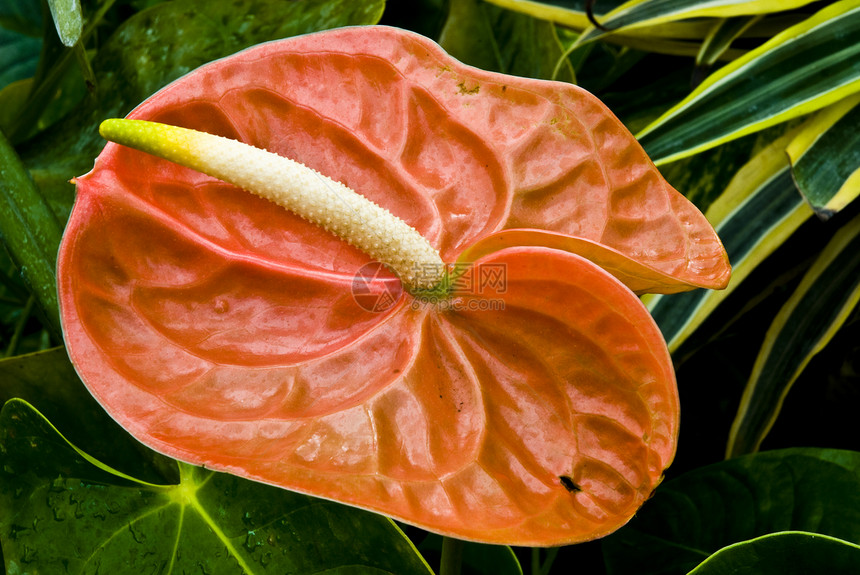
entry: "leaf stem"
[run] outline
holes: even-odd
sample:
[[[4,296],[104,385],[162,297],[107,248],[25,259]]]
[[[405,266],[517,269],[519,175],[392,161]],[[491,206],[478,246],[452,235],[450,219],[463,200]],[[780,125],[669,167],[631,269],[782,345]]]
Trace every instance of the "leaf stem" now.
[[[462,570],[462,559],[465,545],[465,541],[455,538],[447,536],[443,537],[439,575],[460,575]]]
[[[531,575],[548,575],[560,549],[559,547],[553,547],[548,549],[546,558],[541,564],[541,548],[533,547],[531,550]]]
[[[16,354],[24,329],[32,313],[36,299],[32,294],[27,301],[16,324],[8,346],[5,352],[5,357],[11,357]]]
[[[93,93],[96,89],[96,77],[87,55],[86,50],[82,42],[78,41],[74,46],[72,50],[77,61],[88,90],[88,92]]]

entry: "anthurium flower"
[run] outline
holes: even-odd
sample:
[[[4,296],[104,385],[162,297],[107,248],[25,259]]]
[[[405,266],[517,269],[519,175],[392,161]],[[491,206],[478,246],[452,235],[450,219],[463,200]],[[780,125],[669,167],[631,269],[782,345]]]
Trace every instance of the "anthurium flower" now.
[[[105,123],[106,136],[153,153],[108,143],[90,173],[76,180],[78,193],[59,256],[59,288],[67,350],[86,385],[110,414],[144,444],[180,460],[381,512],[427,529],[466,539],[523,545],[558,545],[601,537],[625,523],[652,492],[675,454],[679,406],[671,360],[659,330],[634,293],[724,286],[730,276],[725,251],[703,216],[664,180],[628,131],[597,99],[575,86],[500,75],[466,67],[421,36],[384,26],[333,30],[262,45],[200,68],[149,98],[128,117],[187,128],[196,132],[124,121]],[[381,228],[369,223],[377,216],[334,216],[343,191],[380,208]],[[264,192],[303,172],[284,157],[310,168],[280,199]],[[335,195],[295,207],[306,188]],[[224,148],[204,132],[259,148]]]

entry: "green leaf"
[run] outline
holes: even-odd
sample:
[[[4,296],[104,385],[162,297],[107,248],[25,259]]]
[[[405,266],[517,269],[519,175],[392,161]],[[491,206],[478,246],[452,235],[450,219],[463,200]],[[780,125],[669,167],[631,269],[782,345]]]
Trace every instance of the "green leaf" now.
[[[439,43],[449,54],[463,62],[480,68],[512,75],[544,79],[553,79],[555,68],[565,49],[554,24],[536,19],[526,15],[498,8],[477,0],[461,0],[451,5],[448,18],[439,39]],[[573,69],[568,61],[560,76],[554,78],[563,81],[573,81]]]
[[[727,65],[707,78],[694,92],[637,135],[639,140],[656,163],[661,164],[679,159],[739,137],[822,108],[860,89],[860,42],[854,41],[860,34],[860,0],[843,0],[825,8],[803,22],[784,31],[761,46]]]
[[[281,0],[210,0],[203,11],[195,0],[178,0],[158,5],[137,14],[123,23],[98,52],[92,63],[98,82],[97,93],[74,114],[29,142],[21,151],[22,157],[61,221],[66,221],[74,198],[74,189],[69,180],[90,170],[104,143],[96,129],[103,118],[124,116],[136,105],[164,85],[203,64],[262,42],[341,26],[377,23],[384,7],[384,0],[370,0],[360,3],[349,0],[306,0],[302,2],[285,2]]]
[[[811,573],[843,574],[848,575],[855,573],[860,561],[860,546],[839,539],[806,532],[784,532],[772,534],[730,546],[717,552],[691,572],[690,575],[735,575],[744,573],[759,575],[804,575]]]
[[[630,28],[638,28],[687,19],[709,17],[728,18],[732,17],[790,10],[810,3],[814,0],[630,0],[597,20],[604,29],[593,27],[583,32],[580,42],[592,41],[613,32]]]
[[[48,5],[61,42],[67,47],[72,47],[80,40],[83,29],[83,17],[81,9],[80,0],[47,0]]]
[[[854,542],[860,541],[860,452],[819,449],[789,449],[761,453],[714,464],[685,474],[660,486],[654,496],[628,525],[604,540],[603,547],[608,572],[614,575],[649,575],[686,573],[723,547],[771,533],[783,531],[809,531]]]
[[[696,65],[709,67],[715,64],[737,38],[744,34],[748,29],[760,20],[761,16],[742,16],[738,17],[724,18],[716,23],[703,42],[699,53],[696,58]]]
[[[860,300],[860,216],[857,216],[837,232],[802,279],[798,287],[777,315],[767,334],[747,385],[732,428],[727,450],[729,456],[756,451],[778,416],[784,399],[791,387],[814,356],[823,349],[845,322]]]
[[[9,112],[13,119],[4,129],[9,140],[16,146],[34,133],[39,119],[52,104],[52,100],[67,98],[71,95],[61,95],[64,86],[59,85],[69,77],[67,71],[73,55],[83,51],[82,41],[75,45],[75,50],[69,50],[61,43],[60,38],[54,30],[53,22],[48,18],[43,27],[41,49],[38,55],[38,65],[31,79],[31,88],[25,101]],[[112,2],[105,2],[103,7],[92,19],[88,27],[89,35],[93,31]],[[51,111],[55,119],[60,110]],[[80,83],[80,73],[74,78]]]
[[[706,216],[715,228],[725,247],[733,268],[731,283],[724,291],[697,290],[674,295],[659,295],[648,298],[647,304],[669,345],[670,350],[675,351],[682,344],[722,301],[726,299],[763,260],[772,253],[812,215],[812,211],[798,193],[792,180],[787,158],[784,152],[785,147],[792,137],[793,132],[780,138],[758,154],[736,173],[728,187],[706,212]]]
[[[41,39],[28,36],[11,30],[0,28],[0,88],[5,87],[13,82],[30,77],[35,73],[41,47]]]
[[[792,174],[799,189],[818,215],[826,218],[839,211],[860,195],[860,104],[860,93],[832,105],[809,120],[787,148],[792,167]]]
[[[180,463],[180,483],[173,485],[150,484],[111,470],[64,440],[47,420],[24,401],[12,400],[0,411],[0,502],[5,512],[0,517],[0,534],[7,573],[193,573],[242,574],[283,573],[306,574],[326,572],[353,573],[429,574],[429,567],[398,528],[388,518]]]
[[[32,78],[27,78],[15,81],[5,86],[0,92],[0,128],[4,133],[8,133],[9,128],[14,122],[18,116],[21,110],[26,104],[32,90],[33,82]]]
[[[42,23],[41,2],[38,0],[0,0],[0,27],[24,35],[36,38],[42,36]]]
[[[65,348],[59,347],[51,350],[0,360],[0,405],[13,398],[23,399],[32,405],[48,418],[69,441],[77,445],[85,445],[90,454],[111,466],[150,482],[160,481],[166,465],[162,458],[135,440],[108,415],[87,390],[79,378],[66,353]]]
[[[59,341],[61,332],[59,316],[59,307],[56,290],[56,261],[62,230],[54,214],[33,181],[13,148],[4,135],[0,132],[0,233],[10,254],[42,309],[45,320]]]

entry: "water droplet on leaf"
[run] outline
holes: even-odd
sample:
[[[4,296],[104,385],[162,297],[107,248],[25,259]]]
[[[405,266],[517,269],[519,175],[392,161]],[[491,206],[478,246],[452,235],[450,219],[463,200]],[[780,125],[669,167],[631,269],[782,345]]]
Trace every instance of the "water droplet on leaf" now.
[[[245,547],[248,551],[253,552],[259,547],[263,545],[263,543],[254,531],[248,531],[244,544]]]

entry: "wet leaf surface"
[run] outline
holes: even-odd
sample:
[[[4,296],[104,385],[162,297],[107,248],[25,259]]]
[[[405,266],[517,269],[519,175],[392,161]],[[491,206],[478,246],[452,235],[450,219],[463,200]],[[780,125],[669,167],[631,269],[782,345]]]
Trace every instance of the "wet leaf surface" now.
[[[148,482],[164,481],[164,473],[176,480],[175,464],[145,447],[134,439],[114,421],[94,399],[75,372],[64,348],[58,348],[0,360],[0,405],[16,397],[26,401],[47,418],[66,439],[76,445],[86,446],[88,453],[109,466]]]
[[[168,485],[149,484],[116,472],[69,444],[42,415],[22,400],[11,400],[0,413],[0,501],[5,512],[0,519],[0,539],[8,573],[26,572],[32,567],[51,573],[197,572],[214,574],[315,573],[337,569],[396,574],[431,573],[419,554],[390,520],[370,513],[274,488],[228,475],[180,464],[180,483]]]

